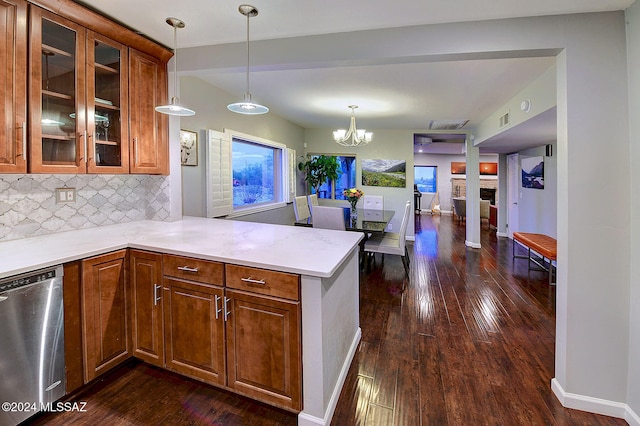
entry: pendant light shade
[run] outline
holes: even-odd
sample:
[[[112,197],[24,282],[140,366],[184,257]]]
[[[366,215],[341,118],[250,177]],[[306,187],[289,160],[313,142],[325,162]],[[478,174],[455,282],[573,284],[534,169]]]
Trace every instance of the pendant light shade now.
[[[250,52],[249,45],[249,19],[258,15],[258,10],[254,7],[246,4],[239,6],[239,12],[243,15],[247,17],[247,58],[246,81],[246,91],[242,102],[233,103],[228,105],[228,109],[233,112],[248,115],[253,115],[264,114],[268,112],[269,108],[265,106],[252,102],[252,97],[249,88],[250,88],[249,77]]]
[[[177,116],[194,116],[196,112],[181,105],[178,96],[173,96],[169,104],[167,105],[156,106],[155,110],[160,113]],[[177,67],[177,28],[185,28],[185,23],[179,19],[170,17],[166,19],[166,23],[174,28],[174,90],[177,94],[178,90]]]

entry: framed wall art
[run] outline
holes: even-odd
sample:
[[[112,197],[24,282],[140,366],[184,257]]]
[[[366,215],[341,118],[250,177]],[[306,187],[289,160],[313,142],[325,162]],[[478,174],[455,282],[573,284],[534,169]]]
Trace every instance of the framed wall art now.
[[[406,161],[400,160],[370,159],[372,160],[362,160],[362,184],[366,186],[406,187]]]
[[[522,188],[544,189],[544,158],[541,156],[525,158],[521,159],[522,179]]]
[[[192,131],[184,130],[180,130],[180,146],[181,164],[184,166],[197,166],[198,160],[197,133]]]

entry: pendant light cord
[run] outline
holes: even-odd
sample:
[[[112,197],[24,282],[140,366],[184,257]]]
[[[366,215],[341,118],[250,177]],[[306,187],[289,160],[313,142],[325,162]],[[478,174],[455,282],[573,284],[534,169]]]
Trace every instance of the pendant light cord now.
[[[174,97],[179,99],[178,92],[178,88],[177,83],[178,85],[177,76],[177,54],[178,56],[177,47],[177,27],[178,26],[174,25]]]
[[[250,54],[249,35],[250,15],[248,12],[247,17],[247,59],[246,80],[246,96],[247,98],[250,94],[249,70],[250,64]]]

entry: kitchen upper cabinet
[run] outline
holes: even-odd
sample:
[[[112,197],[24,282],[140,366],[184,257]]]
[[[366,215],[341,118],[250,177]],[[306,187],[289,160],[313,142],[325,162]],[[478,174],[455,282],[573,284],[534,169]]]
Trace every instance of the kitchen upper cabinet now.
[[[169,170],[168,129],[168,117],[155,111],[155,106],[164,104],[167,97],[167,81],[166,64],[155,58],[134,49],[130,49],[130,78],[130,118],[131,140],[130,173],[157,174],[168,174]]]
[[[30,171],[38,173],[127,173],[129,169],[128,120],[128,48],[123,45],[100,35],[64,18],[33,6],[31,10],[30,111],[31,144]]]
[[[130,299],[126,276],[126,256],[127,250],[120,250],[115,252],[82,260],[82,298],[85,383],[88,382],[131,357],[130,317],[128,304]]]
[[[39,173],[86,173],[87,135],[86,121],[85,48],[86,30],[78,24],[36,7],[32,6],[30,18],[30,50],[31,56],[29,64],[30,90],[29,122],[31,145],[30,143],[29,171]]]
[[[86,112],[89,153],[87,160],[87,173],[129,173],[128,102],[128,48],[123,45],[100,35],[92,31],[88,31],[87,38],[87,105]]]
[[[20,0],[0,0],[0,40],[4,40],[0,45],[0,102],[3,112],[0,116],[0,173],[24,173],[28,170],[26,158],[27,152],[27,78],[26,74],[27,64],[27,2]]]
[[[130,279],[132,291],[133,331],[133,355],[149,363],[160,367],[164,366],[163,304],[162,267],[162,254],[136,250],[130,250]]]

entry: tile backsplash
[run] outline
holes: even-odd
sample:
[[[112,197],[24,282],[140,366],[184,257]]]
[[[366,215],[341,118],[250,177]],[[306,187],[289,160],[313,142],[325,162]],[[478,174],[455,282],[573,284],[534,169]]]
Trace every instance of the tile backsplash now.
[[[141,175],[76,175],[0,174],[0,241],[4,241],[77,229],[141,220],[169,220],[170,214],[169,176]],[[75,203],[56,204],[55,188],[74,187],[77,191]]]

